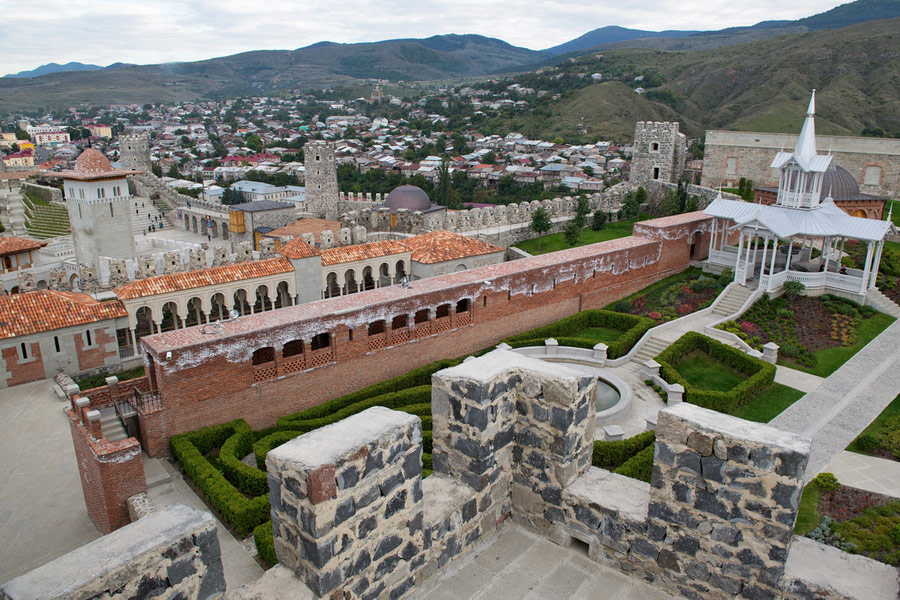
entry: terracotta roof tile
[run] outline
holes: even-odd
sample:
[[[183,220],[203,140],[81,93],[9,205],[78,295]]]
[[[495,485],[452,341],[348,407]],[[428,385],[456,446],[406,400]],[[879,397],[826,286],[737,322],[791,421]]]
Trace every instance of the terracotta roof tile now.
[[[442,230],[427,233],[402,240],[402,244],[412,250],[411,259],[420,263],[429,264],[462,258],[504,251],[504,248],[485,242],[447,231]]]
[[[338,264],[405,253],[411,251],[403,243],[392,240],[385,240],[369,243],[321,250],[321,261],[323,266]]]
[[[288,235],[298,238],[305,233],[312,233],[316,244],[320,243],[320,232],[331,230],[336,237],[341,226],[339,222],[331,220],[311,218],[304,218],[291,223],[268,232],[264,237],[279,238]]]
[[[289,259],[299,259],[312,257],[320,255],[320,251],[300,238],[296,238],[281,246],[277,252]]]
[[[21,336],[127,316],[124,306],[118,301],[109,301],[101,302],[85,294],[47,290],[34,291],[0,297],[0,339]]]
[[[49,243],[45,241],[39,241],[18,237],[7,236],[5,237],[0,237],[0,256],[10,254],[17,253],[40,248],[45,246]]]
[[[293,273],[293,267],[287,258],[280,257],[276,258],[260,260],[157,276],[128,283],[113,291],[119,299],[125,300],[214,285],[284,273]]]

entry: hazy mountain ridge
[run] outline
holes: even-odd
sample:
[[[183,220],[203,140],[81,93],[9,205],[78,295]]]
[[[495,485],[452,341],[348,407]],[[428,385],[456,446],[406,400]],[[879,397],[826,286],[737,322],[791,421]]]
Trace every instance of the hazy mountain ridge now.
[[[86,71],[99,70],[103,69],[104,67],[92,64],[86,64],[78,62],[71,62],[64,64],[60,64],[52,62],[30,70],[21,71],[17,73],[4,75],[3,77],[10,78],[28,78],[60,72]]]

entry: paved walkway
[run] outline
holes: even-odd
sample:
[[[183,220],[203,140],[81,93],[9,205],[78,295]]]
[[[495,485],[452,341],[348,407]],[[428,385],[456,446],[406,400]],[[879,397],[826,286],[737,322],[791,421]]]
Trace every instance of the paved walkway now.
[[[49,381],[45,380],[0,390],[0,531],[0,582],[16,577],[100,537],[87,514],[67,419],[63,412],[64,403],[57,399]]]
[[[824,467],[823,471],[834,473],[840,483],[861,489],[900,498],[900,462],[870,456],[848,451],[843,451],[835,457]]]
[[[462,556],[454,560],[449,567],[427,582],[410,597],[415,600],[529,600],[564,599],[668,600],[672,597],[641,580],[632,578],[591,559],[579,547],[564,548],[511,523]]]
[[[810,438],[812,442],[810,462],[806,472],[807,481],[823,470],[827,464],[844,451],[848,444],[872,422],[897,395],[900,390],[900,321],[896,321],[849,360],[814,390],[799,400],[773,420],[769,425]]]
[[[809,393],[818,388],[825,379],[821,377],[780,365],[776,365],[776,373],[774,382],[791,387],[806,393]]]

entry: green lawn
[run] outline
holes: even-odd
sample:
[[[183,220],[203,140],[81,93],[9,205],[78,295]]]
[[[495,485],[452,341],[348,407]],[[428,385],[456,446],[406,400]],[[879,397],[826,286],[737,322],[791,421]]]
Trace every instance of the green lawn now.
[[[797,520],[794,533],[801,536],[804,535],[813,529],[819,524],[820,518],[817,510],[819,501],[820,491],[818,484],[815,482],[810,482],[804,489],[800,500]]]
[[[863,320],[858,329],[857,342],[849,346],[842,346],[830,348],[814,353],[817,365],[813,368],[808,368],[780,357],[778,363],[784,366],[816,375],[822,377],[827,377],[839,368],[862,348],[894,322],[894,317],[879,313],[873,317]]]
[[[596,342],[610,343],[615,341],[625,332],[619,329],[608,327],[590,327],[574,333],[570,337],[581,338],[590,340]]]
[[[725,365],[700,350],[696,350],[684,356],[678,364],[674,365],[679,374],[683,377],[693,386],[700,389],[719,391],[728,391],[745,379],[745,375]]]
[[[735,416],[751,421],[763,423],[769,422],[804,395],[802,391],[777,383],[775,383],[764,392],[736,411]]]
[[[633,225],[637,220],[629,220],[606,224],[605,228],[599,231],[595,231],[587,227],[583,230],[577,246],[586,245],[615,239],[632,235]],[[566,249],[571,247],[566,240],[563,233],[556,233],[526,240],[514,246],[533,255],[542,254]],[[590,223],[591,215],[587,215],[587,222]],[[540,239],[540,249],[537,248]]]
[[[868,434],[880,439],[881,431],[888,420],[895,417],[900,417],[900,395],[898,395],[875,419],[861,434]],[[855,439],[846,449],[856,452],[862,452],[856,445]]]

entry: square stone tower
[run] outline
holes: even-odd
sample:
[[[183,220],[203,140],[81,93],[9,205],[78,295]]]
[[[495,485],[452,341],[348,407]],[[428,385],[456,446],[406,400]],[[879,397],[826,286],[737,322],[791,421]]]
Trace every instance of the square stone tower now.
[[[637,122],[634,137],[634,149],[630,175],[630,182],[636,185],[642,185],[651,180],[657,180],[675,184],[680,180],[685,162],[686,136],[679,132],[679,122]]]
[[[147,173],[151,172],[150,137],[145,133],[133,133],[123,135],[119,137],[119,148],[120,160],[123,168]]]
[[[305,162],[305,182],[307,210],[319,217],[333,220],[338,218],[338,200],[339,196],[336,172],[335,153],[335,143],[325,141],[310,141],[304,146]]]

